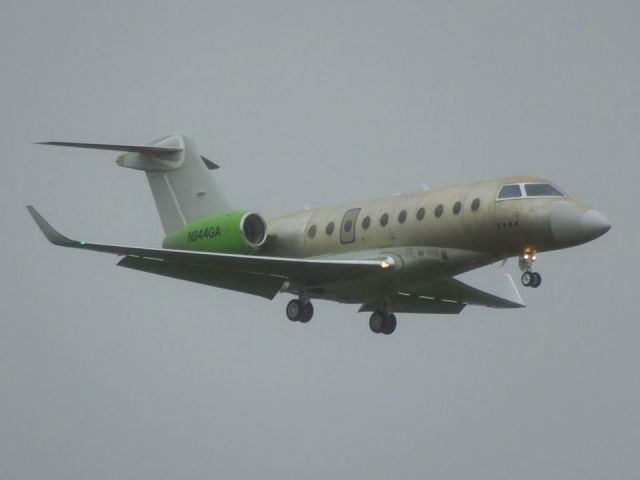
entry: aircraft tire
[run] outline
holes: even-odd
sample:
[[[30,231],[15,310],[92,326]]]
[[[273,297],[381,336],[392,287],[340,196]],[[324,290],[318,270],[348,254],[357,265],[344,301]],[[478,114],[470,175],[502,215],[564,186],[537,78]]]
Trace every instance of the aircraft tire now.
[[[397,325],[397,321],[395,316],[392,312],[386,316],[383,329],[382,332],[383,334],[388,335],[392,334],[395,330]]]
[[[521,281],[524,287],[531,287],[534,280],[534,276],[533,272],[527,271],[526,271],[522,274]]]
[[[293,299],[287,304],[286,311],[287,318],[292,321],[298,321],[301,319],[304,309],[303,303],[297,299]]]
[[[301,313],[299,318],[298,321],[305,323],[309,322],[312,318],[314,313],[314,309],[313,305],[309,302],[303,304]]]
[[[382,333],[384,329],[385,325],[385,317],[383,313],[379,311],[376,311],[371,314],[370,318],[369,323],[370,328],[373,333]]]
[[[540,273],[536,272],[534,272],[533,275],[533,280],[530,287],[537,288],[541,285],[542,281],[542,277]]]

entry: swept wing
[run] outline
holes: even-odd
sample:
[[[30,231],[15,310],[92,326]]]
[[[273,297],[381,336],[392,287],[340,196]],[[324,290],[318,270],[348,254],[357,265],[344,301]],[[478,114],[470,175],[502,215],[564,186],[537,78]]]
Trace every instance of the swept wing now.
[[[323,283],[370,275],[383,274],[393,270],[394,260],[390,258],[348,260],[344,259],[305,259],[176,250],[93,243],[69,238],[56,231],[31,205],[27,209],[46,238],[55,245],[66,247],[103,252],[124,256],[119,265],[130,268],[248,293],[259,295],[268,298],[273,298],[287,279],[295,278],[304,279],[310,283]]]

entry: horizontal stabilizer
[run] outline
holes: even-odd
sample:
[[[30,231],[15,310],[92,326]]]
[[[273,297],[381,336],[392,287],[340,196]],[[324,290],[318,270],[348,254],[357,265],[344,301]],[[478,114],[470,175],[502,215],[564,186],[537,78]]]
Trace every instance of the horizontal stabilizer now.
[[[171,154],[183,151],[183,148],[175,147],[149,146],[139,146],[110,144],[87,143],[50,141],[48,142],[37,142],[36,144],[42,145],[57,146],[102,150],[127,152],[144,153],[156,155]]]

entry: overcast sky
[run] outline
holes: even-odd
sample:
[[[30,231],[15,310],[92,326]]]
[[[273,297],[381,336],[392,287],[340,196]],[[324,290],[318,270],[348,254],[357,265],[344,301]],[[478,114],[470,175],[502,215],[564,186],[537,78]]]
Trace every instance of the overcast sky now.
[[[640,323],[638,319],[638,186],[640,150],[640,4],[635,1],[601,2],[226,2],[2,1],[0,17],[0,144],[2,148],[0,262],[0,479],[328,478],[633,479],[640,478]],[[55,140],[140,144],[172,131],[187,131],[197,139],[203,154],[222,166],[214,174],[235,206],[273,216],[304,208],[396,193],[514,174],[539,174],[607,215],[614,225],[607,235],[582,247],[541,255],[536,268],[545,278],[540,290],[522,289],[527,309],[501,311],[469,306],[460,316],[398,315],[398,330],[390,337],[370,334],[367,314],[356,314],[357,307],[317,301],[315,318],[307,325],[290,323],[283,314],[288,297],[266,300],[115,267],[115,256],[56,248],[46,242],[23,207],[32,203],[62,232],[88,240],[158,246],[164,236],[144,174],[115,166],[115,154],[37,146],[31,142]],[[518,274],[514,261],[504,268]]]

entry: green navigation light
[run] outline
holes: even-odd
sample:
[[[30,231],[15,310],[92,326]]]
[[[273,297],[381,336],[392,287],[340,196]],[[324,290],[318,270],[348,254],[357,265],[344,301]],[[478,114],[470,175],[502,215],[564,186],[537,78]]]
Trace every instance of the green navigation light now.
[[[81,240],[79,241],[80,245],[85,245],[87,242],[83,240]]]

